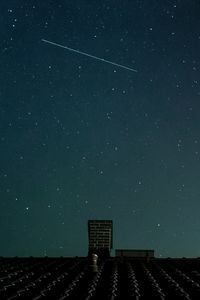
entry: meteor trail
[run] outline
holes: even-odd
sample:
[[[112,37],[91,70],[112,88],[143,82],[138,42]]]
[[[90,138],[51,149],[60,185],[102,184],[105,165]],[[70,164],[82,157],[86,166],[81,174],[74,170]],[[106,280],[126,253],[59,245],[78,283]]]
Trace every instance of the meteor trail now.
[[[133,72],[138,72],[138,71],[129,67],[119,64],[116,63],[108,60],[106,60],[102,58],[97,57],[81,51],[73,49],[74,48],[70,48],[66,46],[61,45],[57,43],[52,42],[45,39],[42,39],[43,42],[53,45],[58,47],[63,48],[76,53],[81,54],[94,59],[98,60],[102,62],[108,63],[118,67],[126,69]]]

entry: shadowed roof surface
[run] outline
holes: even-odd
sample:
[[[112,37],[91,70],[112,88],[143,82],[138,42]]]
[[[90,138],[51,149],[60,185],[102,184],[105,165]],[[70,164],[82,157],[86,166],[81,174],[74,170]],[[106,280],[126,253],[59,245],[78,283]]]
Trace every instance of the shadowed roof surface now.
[[[122,260],[114,257],[104,260],[98,262],[98,272],[92,272],[89,266],[88,258],[78,258],[80,257],[68,258],[63,257],[55,258],[48,257],[40,258],[33,257],[25,258],[14,257],[16,258],[0,258],[0,299],[32,299],[36,300],[43,299],[57,299],[61,300],[68,299],[200,299],[200,259],[161,259],[155,258],[148,260],[125,258]]]

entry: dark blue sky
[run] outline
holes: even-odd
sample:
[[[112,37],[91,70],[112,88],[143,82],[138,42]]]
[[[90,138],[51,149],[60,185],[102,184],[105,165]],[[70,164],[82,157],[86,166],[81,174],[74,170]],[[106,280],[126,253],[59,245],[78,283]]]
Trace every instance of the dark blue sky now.
[[[176,1],[158,0],[118,1],[65,1],[20,1],[2,0],[0,4],[1,62],[0,77],[0,226],[1,241],[0,256],[87,255],[87,219],[112,219],[114,223],[114,248],[154,248],[157,256],[199,256],[200,250],[200,78],[200,2],[188,0]],[[43,42],[42,38],[138,70],[138,74]]]

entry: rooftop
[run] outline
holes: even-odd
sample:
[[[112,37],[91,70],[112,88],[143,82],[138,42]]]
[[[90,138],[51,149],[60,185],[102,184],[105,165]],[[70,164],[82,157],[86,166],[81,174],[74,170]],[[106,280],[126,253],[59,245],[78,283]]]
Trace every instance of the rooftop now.
[[[90,268],[90,261],[86,258],[80,258],[76,257],[72,258],[61,257],[55,258],[48,257],[38,258],[34,257],[24,258],[14,257],[16,258],[0,258],[0,299],[12,300],[17,299],[32,299],[36,300],[43,299],[57,299],[61,300],[68,299],[150,299],[200,299],[200,259],[191,259],[187,258],[177,259],[161,259],[157,258],[143,259],[120,258],[112,257],[105,260],[97,261],[98,269],[95,271]]]

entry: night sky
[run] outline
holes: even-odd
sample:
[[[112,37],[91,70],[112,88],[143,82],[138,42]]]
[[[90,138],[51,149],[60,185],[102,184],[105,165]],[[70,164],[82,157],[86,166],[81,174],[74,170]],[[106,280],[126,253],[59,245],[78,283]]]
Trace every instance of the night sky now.
[[[88,248],[87,219],[112,219],[114,224],[114,248],[154,249],[157,257],[193,257],[200,256],[200,2],[196,0],[107,0],[102,1],[66,0],[25,1],[1,0],[0,5],[1,16],[0,21],[1,48],[0,73],[0,233],[1,237],[0,256],[86,256]],[[42,38],[137,70],[134,72],[42,42]]]

